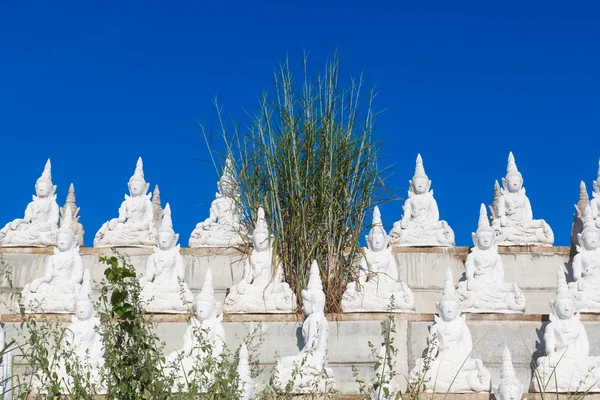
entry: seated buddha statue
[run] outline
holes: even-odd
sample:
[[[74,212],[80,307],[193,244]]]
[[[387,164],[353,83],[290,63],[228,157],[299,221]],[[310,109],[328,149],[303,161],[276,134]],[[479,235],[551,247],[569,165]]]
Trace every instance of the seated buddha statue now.
[[[36,182],[35,187],[36,194],[26,208],[24,217],[12,221],[5,225],[0,231],[0,247],[22,246],[20,247],[31,246],[43,247],[55,245],[56,240],[56,232],[58,228],[59,220],[59,207],[56,201],[56,186],[52,183],[50,159],[46,164],[43,172]]]
[[[497,205],[493,205],[497,210],[497,216],[493,221],[492,225],[496,233],[497,237],[496,241],[499,246],[524,245],[532,245],[551,246],[554,241],[554,237],[551,227],[543,220],[534,220],[531,205],[529,200],[525,193],[522,176],[517,167],[512,152],[509,154],[506,177],[502,179],[502,187],[500,196]]]
[[[188,391],[189,385],[193,385],[201,391],[213,382],[213,377],[210,370],[202,367],[209,359],[216,360],[224,351],[225,334],[222,322],[223,316],[218,314],[218,304],[214,295],[211,270],[208,269],[200,292],[195,298],[195,316],[191,318],[183,337],[183,348],[172,353],[166,359],[169,370],[175,366],[174,376],[175,375],[174,391]]]
[[[596,226],[590,204],[584,209],[583,222],[583,231],[577,234],[577,238],[576,253],[572,260],[573,276],[574,282],[569,283],[569,287],[576,300],[577,309],[582,312],[600,312],[600,230]]]
[[[274,387],[278,392],[299,394],[308,393],[323,393],[333,389],[333,376],[331,368],[327,367],[326,348],[329,335],[329,325],[324,313],[325,299],[318,263],[314,260],[311,265],[308,286],[302,292],[303,311],[306,316],[302,326],[302,336],[304,340],[304,346],[297,355],[287,356],[276,361],[274,379]]]
[[[348,283],[342,299],[342,312],[367,312],[406,311],[414,309],[414,295],[406,283],[399,281],[398,276],[398,268],[395,258],[389,245],[389,239],[382,222],[379,209],[376,205],[373,214],[372,228],[365,238],[367,246],[364,250],[364,255],[361,259],[358,270],[358,281]]]
[[[454,234],[447,222],[439,219],[439,212],[437,203],[433,196],[433,190],[429,190],[431,186],[431,182],[425,172],[420,154],[417,156],[415,172],[413,178],[409,183],[408,197],[403,207],[404,213],[400,221],[394,223],[390,236],[392,246],[454,246]]]
[[[239,245],[244,243],[245,230],[240,223],[240,216],[236,202],[238,188],[235,179],[233,168],[232,159],[228,158],[222,175],[217,185],[218,189],[215,200],[211,204],[209,217],[202,222],[198,223],[191,235],[189,242],[189,247],[229,247]]]
[[[538,358],[533,381],[533,387],[536,392],[543,391],[551,393],[556,392],[562,393],[583,392],[600,392],[600,357],[593,357],[589,355],[590,345],[585,327],[580,320],[573,294],[569,291],[563,268],[561,265],[557,271],[557,283],[555,300],[551,302],[550,322],[545,328],[544,334],[545,356]]]
[[[460,310],[460,300],[455,291],[452,274],[449,268],[446,272],[445,283],[441,301],[436,305],[440,316],[435,315],[435,322],[431,327],[428,339],[427,357],[416,360],[416,364],[408,376],[411,383],[419,382],[424,385],[427,391],[431,391],[435,388],[436,392],[443,393],[489,392],[491,388],[491,380],[490,373],[480,360],[471,358],[473,347],[471,333]]]
[[[191,309],[193,304],[193,296],[185,281],[185,261],[180,252],[180,247],[177,243],[179,236],[173,231],[170,205],[167,203],[163,213],[162,221],[157,233],[157,243],[152,254],[146,260],[146,271],[140,280],[141,292],[141,299],[145,304],[146,312],[161,313],[184,313]]]
[[[72,318],[72,322],[67,328],[59,349],[63,356],[58,358],[55,370],[64,390],[69,394],[73,384],[73,377],[74,365],[77,364],[77,373],[87,377],[87,381],[94,385],[96,394],[105,393],[106,389],[102,383],[101,370],[104,364],[104,350],[101,337],[97,330],[100,320],[95,314],[92,302],[87,295],[79,295],[76,300],[74,306],[75,314]],[[69,369],[66,364],[70,364]]]
[[[254,231],[251,237],[253,248],[250,258],[245,261],[242,280],[231,288],[224,304],[224,312],[229,313],[291,313],[296,311],[296,296],[292,291],[288,284],[283,281],[283,270],[280,262],[273,250],[273,237],[270,235],[265,217],[264,210],[260,206]]]
[[[461,306],[462,312],[485,313],[509,313],[524,312],[526,305],[526,299],[521,289],[514,283],[505,283],[503,263],[495,244],[495,232],[490,226],[485,205],[481,204],[477,231],[472,234],[474,245],[465,262],[466,274],[466,281],[459,282],[458,293],[462,301]]]
[[[70,206],[68,206],[61,226],[56,235],[56,246],[53,255],[46,260],[44,276],[36,279],[24,286],[22,293],[22,299],[26,312],[65,313],[73,312],[74,300],[84,284],[91,287],[91,276],[89,270],[84,270],[82,259],[79,253],[79,247],[72,226]]]
[[[145,182],[143,167],[141,156],[137,162],[136,168],[134,174],[130,179],[128,185],[130,195],[125,195],[125,199],[120,206],[118,218],[114,218],[107,222],[105,222],[97,233],[94,240],[94,247],[150,247],[155,245],[156,241],[156,231],[153,221],[153,209],[151,201],[152,194],[148,192],[149,184]]]

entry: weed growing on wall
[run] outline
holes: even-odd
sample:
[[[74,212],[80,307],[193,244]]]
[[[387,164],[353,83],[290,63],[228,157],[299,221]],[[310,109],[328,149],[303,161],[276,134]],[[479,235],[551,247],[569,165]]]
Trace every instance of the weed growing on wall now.
[[[323,74],[312,76],[308,73],[308,62],[304,59],[304,73],[299,84],[293,78],[291,70],[287,62],[279,67],[274,74],[274,91],[261,94],[259,105],[255,113],[248,116],[248,123],[241,129],[227,130],[217,106],[228,154],[233,160],[233,173],[238,182],[239,204],[245,224],[251,232],[258,207],[262,205],[275,238],[275,250],[282,261],[285,278],[301,300],[300,291],[307,283],[310,263],[315,258],[321,267],[324,288],[327,295],[327,312],[340,312],[342,295],[347,282],[352,280],[355,262],[360,252],[359,237],[365,227],[364,219],[382,183],[378,162],[379,142],[373,138],[374,125],[372,103],[375,96],[373,90],[364,90],[362,78],[349,80],[347,85],[342,83],[338,56],[326,64]]]

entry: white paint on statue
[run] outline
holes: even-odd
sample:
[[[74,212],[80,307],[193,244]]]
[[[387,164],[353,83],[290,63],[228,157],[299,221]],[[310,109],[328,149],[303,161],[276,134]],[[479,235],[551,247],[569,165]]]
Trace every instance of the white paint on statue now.
[[[510,352],[506,344],[503,351],[501,370],[500,371],[500,380],[497,386],[493,387],[493,393],[496,400],[521,400],[524,390],[524,386],[516,377],[515,371],[513,366]]]
[[[194,298],[185,281],[185,261],[180,252],[180,247],[177,243],[179,237],[172,228],[171,208],[168,202],[163,212],[162,222],[157,234],[157,242],[153,254],[146,259],[146,270],[140,281],[141,289],[141,299],[145,303],[146,312],[161,313],[185,313],[192,309]]]
[[[303,308],[306,318],[302,326],[302,336],[304,340],[304,346],[298,355],[282,357],[275,364],[274,387],[280,392],[286,392],[286,386],[290,385],[291,393],[299,394],[316,392],[323,393],[334,389],[333,374],[331,369],[327,365],[326,348],[329,335],[329,325],[324,313],[325,300],[319,267],[316,261],[312,261],[308,286],[302,292]]]
[[[460,310],[460,300],[455,290],[451,272],[449,268],[446,272],[445,283],[441,301],[436,304],[438,311],[428,337],[428,347],[426,352],[430,360],[422,358],[416,360],[416,365],[408,376],[411,383],[422,381],[428,391],[435,389],[437,393],[447,393],[489,392],[491,388],[491,380],[490,373],[480,360],[470,358],[473,347],[471,333]]]
[[[250,400],[254,398],[257,391],[257,386],[251,376],[251,372],[249,362],[249,357],[248,350],[246,344],[242,342],[239,352],[238,359],[237,373],[238,377],[238,387],[240,394],[240,400]]]
[[[583,222],[583,231],[577,235],[577,242],[576,249],[577,253],[573,258],[572,265],[574,282],[569,283],[569,288],[574,295],[576,300],[577,309],[582,312],[589,312],[596,313],[600,312],[600,229],[597,228],[594,220],[592,214],[591,206],[589,205],[584,209]]]
[[[54,245],[56,240],[56,232],[58,228],[59,220],[59,207],[56,201],[56,186],[52,183],[50,159],[46,164],[43,172],[36,182],[35,187],[36,194],[26,208],[24,217],[8,223],[0,230],[0,247],[44,247]]]
[[[297,303],[296,297],[288,284],[284,280],[282,265],[273,249],[273,237],[270,235],[265,217],[264,210],[260,206],[254,231],[251,237],[253,248],[251,255],[245,262],[242,280],[237,284],[232,286],[224,304],[224,312],[229,313],[291,313],[296,311]]]
[[[531,205],[529,199],[526,195],[522,176],[517,168],[512,151],[508,158],[507,170],[506,177],[502,179],[502,185],[500,197],[496,199],[498,203],[491,206],[498,211],[492,225],[496,232],[497,237],[496,241],[499,246],[523,246],[528,245],[551,246],[554,241],[554,235],[549,225],[543,220],[534,220]]]
[[[225,344],[225,333],[222,323],[223,315],[218,313],[219,307],[214,295],[211,270],[207,269],[203,285],[195,300],[195,308],[196,316],[191,318],[183,337],[183,348],[170,354],[167,358],[167,373],[174,372],[176,379],[173,390],[186,392],[188,388],[188,382],[192,382],[201,390],[212,383],[213,376],[203,368],[209,358],[216,359],[221,357]],[[176,366],[175,371],[170,369]]]
[[[550,304],[550,322],[545,328],[544,336],[545,356],[538,358],[533,381],[534,390],[538,392],[542,389],[547,393],[600,392],[600,357],[593,357],[589,355],[590,344],[584,325],[581,323],[574,296],[569,290],[566,280],[563,267],[557,268],[557,282],[555,299]]]
[[[61,226],[56,235],[56,245],[53,255],[46,260],[44,276],[25,285],[22,294],[22,299],[26,312],[35,313],[39,312],[52,313],[68,313],[73,312],[74,300],[84,284],[91,286],[91,278],[89,270],[84,270],[82,258],[79,253],[79,247],[72,226],[70,205],[67,205],[64,218]]]
[[[65,216],[66,214],[67,207],[70,207],[71,213],[72,224],[72,228],[77,239],[79,246],[84,246],[84,230],[82,225],[80,222],[80,218],[78,214],[81,209],[76,205],[76,201],[74,185],[71,183],[69,187],[68,193],[66,201],[65,206],[61,208],[61,218],[60,223],[62,227]]]
[[[429,190],[431,186],[431,182],[425,172],[421,155],[417,156],[415,172],[413,178],[409,183],[408,197],[403,207],[404,213],[401,220],[395,223],[390,233],[390,237],[392,246],[454,246],[454,233],[447,222],[439,219],[439,211],[437,203],[433,196],[433,190]]]
[[[578,203],[574,205],[576,211],[573,216],[574,220],[572,224],[571,233],[571,244],[575,247],[578,243],[578,236],[583,230],[583,222],[585,211],[590,203],[585,183],[581,180],[580,185]]]
[[[472,236],[474,245],[465,262],[466,274],[466,281],[459,282],[458,291],[461,301],[461,308],[463,312],[480,313],[523,313],[526,306],[525,296],[516,283],[504,283],[504,267],[495,242],[495,232],[490,225],[485,206],[483,203],[480,208],[480,213],[477,231]]]
[[[364,255],[360,261],[357,282],[350,282],[347,286],[342,299],[342,312],[405,312],[414,309],[414,296],[407,284],[398,280],[398,268],[395,258],[389,245],[389,238],[383,226],[379,209],[376,205],[373,215],[372,227],[365,239],[367,246],[364,250]]]
[[[211,204],[209,217],[205,221],[198,223],[191,235],[189,242],[189,247],[230,247],[239,245],[244,243],[243,237],[246,233],[240,222],[240,216],[237,202],[238,192],[239,188],[234,175],[233,162],[232,158],[227,158],[225,167],[222,176],[217,184],[218,188],[215,199]]]
[[[125,195],[125,199],[120,206],[118,218],[114,218],[107,222],[105,222],[97,233],[94,240],[94,247],[150,247],[155,245],[156,241],[156,230],[154,224],[154,216],[153,207],[151,201],[152,194],[148,193],[149,184],[145,181],[143,169],[143,163],[141,157],[137,161],[136,168],[134,174],[130,179],[128,185],[130,195]]]

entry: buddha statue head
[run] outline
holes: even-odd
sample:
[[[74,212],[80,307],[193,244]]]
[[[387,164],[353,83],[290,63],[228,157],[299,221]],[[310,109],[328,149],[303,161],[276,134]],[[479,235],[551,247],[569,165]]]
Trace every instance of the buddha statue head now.
[[[145,195],[147,192],[150,184],[145,181],[143,167],[143,162],[141,157],[139,157],[136,166],[135,171],[131,178],[129,179],[128,186],[131,197],[139,197]]]
[[[218,195],[224,197],[234,197],[235,193],[236,183],[234,174],[233,159],[230,157],[228,157],[221,177],[217,185],[218,187]]]
[[[255,223],[255,227],[251,237],[253,245],[254,250],[261,252],[270,249],[271,245],[271,237],[268,229],[268,225],[265,218],[265,213],[263,208],[259,207],[257,214],[257,218]]]
[[[576,312],[576,305],[574,296],[569,289],[566,280],[564,269],[561,265],[557,269],[557,282],[555,298],[551,303],[551,308],[554,314],[561,320],[569,320]]]
[[[516,164],[515,159],[512,152],[510,151],[508,159],[506,176],[502,180],[503,187],[511,193],[517,193],[522,189],[523,185],[523,179],[521,174],[518,170]]]
[[[83,298],[75,300],[75,312],[76,318],[80,321],[86,321],[91,319],[94,314],[94,310],[93,303],[88,299]]]
[[[37,180],[35,186],[36,196],[40,198],[46,198],[52,196],[56,190],[56,186],[52,184],[51,169],[51,163],[49,158],[46,163],[43,171],[41,176]]]
[[[481,204],[480,208],[480,212],[477,231],[474,233],[472,235],[474,246],[481,250],[487,250],[491,248],[495,243],[495,236],[496,234],[494,230],[490,225],[485,205]]]
[[[584,208],[583,219],[583,231],[577,234],[578,241],[579,243],[579,247],[584,249],[587,251],[592,251],[598,249],[600,242],[600,230],[597,228],[594,220],[592,214],[591,206],[589,204]]]
[[[365,237],[368,248],[373,251],[378,252],[388,247],[389,241],[388,235],[383,226],[380,210],[379,210],[378,206],[375,206],[373,213],[372,227],[368,235]]]
[[[160,227],[157,233],[157,244],[160,250],[169,250],[175,247],[178,241],[179,235],[175,233],[172,227],[173,226],[172,222],[170,205],[167,203],[164,210],[161,222]]]
[[[436,307],[440,316],[444,322],[452,322],[460,316],[460,301],[455,289],[451,270],[448,268],[445,274],[445,281],[441,300],[436,305]]]
[[[302,294],[303,308],[304,312],[307,316],[316,313],[324,313],[325,299],[325,295],[322,284],[319,267],[317,261],[313,259],[310,269],[310,273],[307,288],[302,290]]]
[[[56,246],[60,252],[65,252],[75,248],[78,244],[73,228],[72,212],[70,204],[67,204],[64,210],[64,214],[59,228],[56,235]]]
[[[494,392],[496,399],[501,400],[520,400],[524,391],[524,387],[516,377],[510,353],[507,346],[505,345],[503,353],[501,370],[500,373],[500,380],[498,385]]]
[[[431,182],[425,172],[422,159],[420,154],[418,154],[416,161],[415,171],[412,180],[409,181],[410,189],[413,193],[418,194],[422,194],[428,192],[431,185]]]
[[[216,318],[217,314],[217,302],[214,293],[211,269],[209,268],[206,273],[202,287],[195,300],[195,309],[197,316],[200,321],[203,321]]]

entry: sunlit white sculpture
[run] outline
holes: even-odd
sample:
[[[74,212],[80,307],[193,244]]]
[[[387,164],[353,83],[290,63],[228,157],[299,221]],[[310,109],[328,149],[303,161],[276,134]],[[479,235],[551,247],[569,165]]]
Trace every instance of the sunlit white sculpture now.
[[[233,162],[231,158],[227,158],[226,165],[222,175],[217,185],[218,189],[215,200],[211,204],[209,217],[205,221],[198,223],[191,235],[189,242],[189,247],[227,247],[239,245],[245,242],[243,238],[245,234],[244,228],[240,223],[240,216],[236,199],[238,195],[238,185],[235,179],[233,167]]]
[[[576,254],[573,258],[572,262],[573,276],[574,282],[569,283],[569,288],[575,297],[577,309],[582,312],[600,312],[600,230],[596,226],[590,205],[584,209],[583,222],[583,231],[577,234]]]
[[[141,299],[145,304],[146,312],[163,313],[185,313],[192,309],[194,298],[185,281],[185,261],[180,252],[180,247],[177,243],[179,237],[172,228],[171,210],[168,202],[163,212],[162,222],[157,234],[157,243],[152,254],[146,260],[146,270],[140,281],[141,289]]]
[[[431,182],[425,172],[422,159],[419,153],[416,162],[416,166],[413,178],[409,183],[408,197],[403,207],[404,213],[400,221],[394,223],[390,236],[392,246],[454,246],[454,233],[446,221],[439,220],[439,211],[437,203],[433,196],[433,190],[429,190],[431,186]]]
[[[251,376],[251,372],[249,364],[249,357],[248,350],[246,344],[242,342],[239,352],[238,359],[237,373],[238,377],[238,388],[240,395],[240,400],[249,400],[255,397],[257,389],[256,383],[254,381]]]
[[[87,377],[87,381],[95,386],[95,390],[98,395],[106,392],[105,388],[101,378],[101,369],[104,364],[104,351],[101,335],[96,331],[101,321],[95,314],[92,302],[89,297],[89,290],[83,289],[81,295],[77,297],[74,307],[76,313],[72,318],[72,322],[67,328],[59,350],[61,354],[57,359],[56,373],[64,390],[69,393],[73,386],[73,370],[76,369],[77,373]],[[70,368],[66,369],[68,363]]]
[[[593,181],[593,186],[592,199],[590,202],[592,212],[592,216],[595,222],[596,227],[600,228],[600,170],[600,160],[599,164],[597,176],[597,180]]]
[[[26,312],[65,313],[73,312],[74,299],[80,291],[84,283],[91,286],[91,278],[89,270],[84,270],[82,259],[79,253],[79,247],[72,226],[70,205],[67,206],[62,225],[56,235],[56,246],[53,255],[46,260],[44,276],[36,279],[24,286],[22,293],[22,299]]]
[[[365,238],[367,246],[364,250],[364,254],[361,258],[358,273],[358,282],[350,282],[347,286],[342,299],[342,312],[382,312],[389,311],[398,312],[412,310],[414,306],[414,295],[406,283],[399,281],[398,276],[398,268],[395,258],[389,245],[389,239],[382,222],[379,209],[376,205],[373,214],[372,228]]]
[[[533,383],[534,391],[557,392],[600,392],[600,357],[590,357],[589,352],[590,345],[585,327],[580,320],[573,294],[569,291],[562,266],[557,269],[557,283],[555,300],[551,303],[550,322],[545,328],[544,338],[545,350],[545,356],[538,358]]]
[[[222,323],[223,316],[217,312],[219,307],[214,295],[211,270],[209,268],[205,275],[204,282],[200,292],[195,298],[195,308],[196,316],[191,318],[183,337],[183,348],[170,354],[167,358],[167,364],[170,368],[176,366],[175,374],[176,378],[174,385],[174,391],[188,391],[188,382],[195,385],[201,390],[211,383],[213,379],[210,371],[202,368],[209,358],[215,360],[220,357],[224,349],[225,332]]]
[[[150,247],[155,245],[156,241],[156,230],[153,222],[154,216],[151,200],[151,195],[148,191],[149,184],[145,181],[143,169],[143,163],[141,157],[137,161],[136,168],[134,174],[130,179],[128,185],[130,195],[125,195],[125,199],[120,206],[118,218],[114,218],[109,221],[104,223],[100,229],[96,234],[94,241],[94,247]]]
[[[375,372],[375,384],[370,393],[370,400],[385,400],[396,399],[397,394],[400,393],[401,389],[394,378],[395,374],[393,371],[394,366],[388,353],[388,349],[385,345],[380,348],[378,356],[378,367]]]
[[[477,231],[472,236],[474,245],[465,262],[466,274],[466,280],[459,283],[458,292],[461,299],[461,308],[463,312],[482,313],[513,313],[524,312],[526,305],[526,299],[521,289],[514,283],[505,283],[503,261],[498,253],[495,241],[495,232],[490,226],[485,205],[481,204]]]
[[[500,381],[493,391],[495,399],[500,400],[520,400],[523,394],[524,388],[523,384],[517,379],[513,365],[510,352],[507,346],[505,345],[502,358],[502,364],[500,372]]]
[[[428,338],[427,358],[416,359],[416,364],[409,375],[409,382],[420,382],[429,392],[435,388],[436,392],[445,393],[489,392],[491,388],[491,382],[490,373],[480,360],[470,358],[473,347],[471,333],[460,310],[460,300],[456,293],[450,268],[446,272],[442,300],[436,304],[439,316],[435,315],[435,321],[430,330]]]
[[[576,211],[573,216],[574,218],[571,229],[571,244],[575,247],[578,243],[578,236],[583,230],[583,222],[585,210],[590,203],[585,183],[581,180],[580,185],[578,203],[574,205]]]
[[[520,246],[529,245],[551,246],[554,241],[554,235],[549,225],[543,220],[534,220],[531,205],[529,200],[525,193],[522,176],[517,167],[512,152],[508,156],[508,161],[506,177],[502,179],[501,196],[497,199],[498,203],[492,206],[497,210],[497,215],[494,219],[492,225],[496,232],[497,237],[495,242],[500,246],[509,246],[516,245]]]
[[[80,222],[80,218],[78,214],[81,209],[76,205],[76,201],[74,185],[73,186],[72,182],[69,188],[65,206],[60,209],[61,215],[60,225],[62,226],[66,214],[67,206],[69,206],[71,211],[72,228],[77,239],[79,246],[84,246],[84,230],[82,225]]]
[[[35,187],[36,195],[33,196],[32,201],[28,204],[23,218],[14,220],[5,225],[0,231],[0,246],[6,247],[17,246],[33,246],[42,247],[54,245],[56,240],[56,232],[58,228],[59,220],[59,207],[56,201],[56,186],[52,183],[50,159],[46,164],[43,172],[36,182]]]
[[[273,237],[270,235],[265,217],[264,210],[260,206],[254,230],[251,238],[253,246],[252,254],[245,262],[242,280],[232,287],[224,303],[224,312],[229,313],[288,313],[295,312],[297,305],[296,297],[288,284],[284,282],[282,265],[273,250]]]
[[[332,370],[327,365],[326,348],[329,335],[329,325],[324,313],[325,299],[318,263],[314,260],[311,265],[308,286],[302,292],[303,308],[306,318],[302,326],[302,336],[304,340],[304,346],[299,354],[280,358],[275,365],[274,386],[279,392],[301,393],[309,393],[314,392],[321,393],[331,391],[334,386]]]

